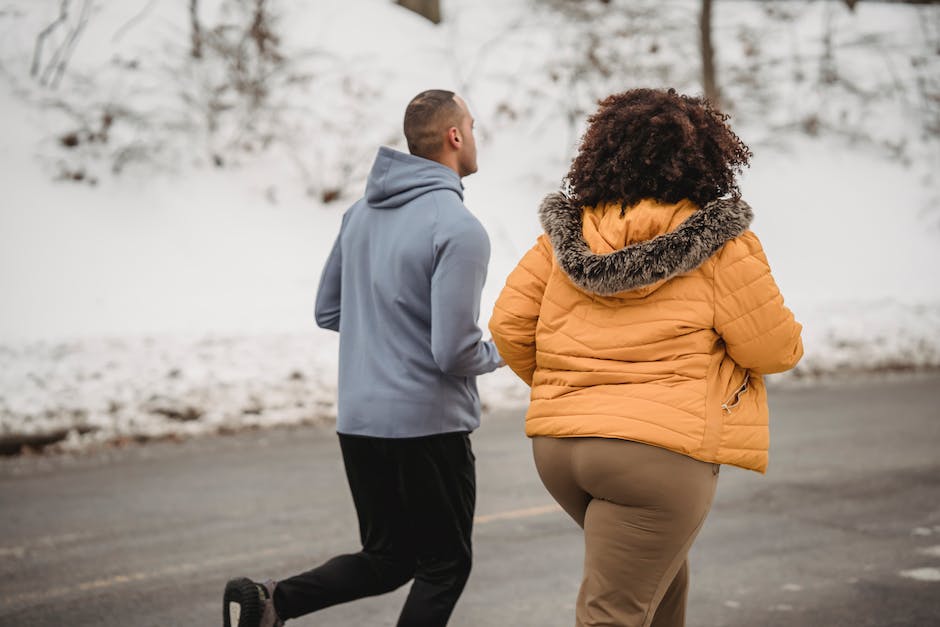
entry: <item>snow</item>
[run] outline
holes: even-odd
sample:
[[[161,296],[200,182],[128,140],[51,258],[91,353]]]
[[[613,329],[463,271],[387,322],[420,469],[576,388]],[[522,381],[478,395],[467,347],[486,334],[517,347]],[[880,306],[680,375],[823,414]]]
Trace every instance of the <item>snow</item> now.
[[[918,553],[932,557],[940,557],[940,545],[934,545],[927,547],[922,547],[917,549]]]
[[[902,571],[898,574],[902,577],[927,582],[940,582],[940,568],[930,567],[922,567],[924,568],[919,568]]]
[[[620,2],[618,13],[584,23],[524,0],[448,0],[439,28],[385,0],[276,2],[281,51],[293,61],[262,118],[272,143],[269,151],[233,152],[241,132],[239,112],[232,112],[210,137],[179,98],[182,92],[201,103],[221,71],[207,62],[201,71],[184,62],[189,29],[183,4],[100,1],[58,90],[43,89],[27,76],[35,33],[57,15],[58,1],[1,0],[0,5],[0,100],[4,189],[0,218],[0,440],[71,432],[60,447],[332,420],[335,413],[336,337],[314,326],[311,314],[319,273],[345,208],[358,194],[375,150],[382,143],[402,148],[399,119],[410,96],[428,87],[453,88],[466,96],[477,119],[480,172],[466,179],[466,203],[488,230],[492,244],[490,275],[483,297],[483,325],[507,274],[540,233],[535,210],[543,194],[558,188],[593,100],[633,85],[674,85],[682,91],[697,92],[694,33],[695,2]],[[734,106],[732,124],[756,154],[741,183],[779,286],[804,328],[806,356],[796,371],[776,382],[849,373],[940,368],[940,284],[930,272],[940,266],[940,164],[937,134],[923,136],[924,105],[911,86],[940,75],[929,45],[937,46],[940,8],[860,2],[854,15],[829,3],[725,3],[715,8],[720,78]],[[57,138],[117,104],[142,117],[115,125],[110,145],[65,151]],[[505,368],[479,381],[486,406],[520,407],[528,392]],[[839,82],[825,93],[805,77],[815,73],[826,22],[832,23]],[[599,62],[617,70],[609,76],[584,71],[584,57],[592,46]],[[121,146],[143,150],[116,175],[110,169]],[[224,1],[203,2],[206,25],[224,17]],[[58,174],[82,169],[95,184],[56,181]],[[822,129],[816,136],[802,131],[811,115]],[[324,204],[323,192],[336,189],[341,199]],[[226,156],[226,168],[212,167],[212,154]],[[601,2],[578,10],[603,11]]]

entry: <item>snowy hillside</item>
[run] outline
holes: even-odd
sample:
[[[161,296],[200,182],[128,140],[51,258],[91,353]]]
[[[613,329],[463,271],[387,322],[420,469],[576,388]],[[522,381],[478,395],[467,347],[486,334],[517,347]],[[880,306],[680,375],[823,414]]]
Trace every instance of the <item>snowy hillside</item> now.
[[[4,191],[0,221],[0,452],[41,434],[79,448],[89,443],[328,420],[334,415],[336,338],[313,325],[312,306],[320,269],[346,207],[355,199],[378,144],[401,146],[400,121],[405,104],[416,92],[432,87],[456,89],[467,97],[478,121],[480,172],[465,180],[467,204],[489,230],[493,250],[482,325],[505,277],[539,232],[535,210],[542,195],[559,187],[593,101],[608,93],[643,84],[699,92],[695,2],[615,2],[570,9],[560,0],[444,0],[445,21],[437,27],[385,0],[272,1],[277,54],[267,62],[258,109],[219,89],[232,69],[208,53],[202,63],[190,59],[187,3],[97,0],[57,87],[30,76],[37,34],[58,16],[59,0],[0,0],[0,110]],[[738,132],[756,154],[741,184],[780,287],[805,329],[806,357],[792,378],[852,372],[940,367],[940,283],[931,275],[940,265],[940,148],[937,114],[940,8],[861,2],[852,14],[839,3],[718,2],[715,31],[720,82]],[[480,381],[487,405],[519,405],[527,398],[525,389],[503,370]],[[236,21],[233,1],[202,2],[205,27]]]

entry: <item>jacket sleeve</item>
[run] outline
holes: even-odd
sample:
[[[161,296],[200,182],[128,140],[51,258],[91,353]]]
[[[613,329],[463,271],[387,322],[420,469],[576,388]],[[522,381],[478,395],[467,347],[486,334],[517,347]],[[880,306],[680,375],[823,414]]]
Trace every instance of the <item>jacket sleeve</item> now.
[[[482,332],[478,325],[481,296],[486,277],[490,251],[489,240],[482,226],[473,218],[441,226],[434,236],[434,265],[431,277],[431,348],[433,359],[443,373],[456,376],[474,376],[491,372],[503,364],[494,343],[482,340]]]
[[[541,235],[533,248],[529,250],[509,276],[496,302],[489,327],[500,354],[512,370],[527,384],[531,386],[536,364],[535,335],[545,289],[552,267],[553,254],[547,236]]]
[[[728,353],[739,365],[761,375],[780,372],[793,368],[804,354],[801,336],[802,327],[795,319],[793,314],[784,304],[784,300],[772,276],[768,262],[758,238],[753,232],[749,231],[728,243],[718,254],[715,272],[715,329],[725,342]]]
[[[315,312],[315,317],[318,327],[339,332],[340,325],[342,260],[341,240],[347,217],[344,215],[339,234],[336,239],[323,269],[316,297]]]

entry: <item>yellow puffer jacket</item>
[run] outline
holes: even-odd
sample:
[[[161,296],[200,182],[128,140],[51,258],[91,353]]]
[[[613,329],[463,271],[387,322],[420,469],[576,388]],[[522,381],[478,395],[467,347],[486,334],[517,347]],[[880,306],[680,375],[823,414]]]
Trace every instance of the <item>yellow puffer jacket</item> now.
[[[700,208],[687,200],[671,206],[644,200],[622,214],[618,204],[584,209],[572,205],[562,194],[552,194],[541,205],[540,216],[545,232],[510,275],[491,316],[490,329],[502,358],[531,388],[531,402],[525,421],[528,436],[621,438],[663,447],[706,462],[728,464],[766,472],[769,440],[766,391],[761,375],[791,369],[802,356],[801,326],[782,300],[759,241],[748,228],[753,214],[743,201],[720,200]]]

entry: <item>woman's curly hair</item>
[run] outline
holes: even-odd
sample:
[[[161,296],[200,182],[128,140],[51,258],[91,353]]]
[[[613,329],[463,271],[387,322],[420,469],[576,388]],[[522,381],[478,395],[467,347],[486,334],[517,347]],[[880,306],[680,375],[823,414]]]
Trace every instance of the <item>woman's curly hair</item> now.
[[[599,103],[599,110],[588,119],[589,125],[565,180],[573,200],[583,206],[594,206],[604,203],[620,203],[622,211],[646,197],[668,204],[687,198],[700,206],[726,195],[740,197],[735,175],[749,165],[750,150],[727,125],[728,116],[715,109],[704,99],[679,94],[673,89],[634,89],[623,93],[611,95]]]

